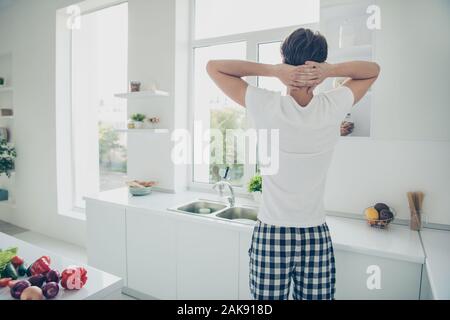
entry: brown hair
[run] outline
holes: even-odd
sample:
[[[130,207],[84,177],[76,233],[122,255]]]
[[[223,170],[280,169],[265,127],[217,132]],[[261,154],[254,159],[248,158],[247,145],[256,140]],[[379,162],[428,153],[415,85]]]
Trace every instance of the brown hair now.
[[[282,44],[281,51],[283,57],[284,63],[291,65],[297,66],[305,64],[306,61],[312,61],[320,63],[325,62],[328,56],[328,46],[326,38],[322,35],[309,29],[301,28],[292,33]]]

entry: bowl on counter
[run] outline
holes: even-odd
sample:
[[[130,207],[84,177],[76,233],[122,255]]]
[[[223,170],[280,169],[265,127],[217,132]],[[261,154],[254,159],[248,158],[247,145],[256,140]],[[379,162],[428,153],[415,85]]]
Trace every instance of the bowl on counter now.
[[[152,192],[153,187],[129,187],[129,191],[132,196],[137,196],[135,197],[150,195]]]
[[[395,220],[396,212],[393,208],[384,204],[380,203],[374,206],[364,209],[364,215],[367,221],[370,226],[376,228],[383,229],[387,228],[389,224]]]

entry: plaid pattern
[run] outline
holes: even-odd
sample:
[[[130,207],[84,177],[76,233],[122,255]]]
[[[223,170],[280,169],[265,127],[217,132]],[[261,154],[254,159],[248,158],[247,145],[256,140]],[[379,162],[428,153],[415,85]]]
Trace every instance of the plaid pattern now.
[[[252,297],[256,300],[288,300],[291,284],[291,278],[293,281],[293,299],[298,300],[333,300],[335,292],[335,261],[333,247],[327,224],[310,228],[280,227],[268,225],[259,221],[255,227],[251,247],[249,251],[250,259],[250,286]]]

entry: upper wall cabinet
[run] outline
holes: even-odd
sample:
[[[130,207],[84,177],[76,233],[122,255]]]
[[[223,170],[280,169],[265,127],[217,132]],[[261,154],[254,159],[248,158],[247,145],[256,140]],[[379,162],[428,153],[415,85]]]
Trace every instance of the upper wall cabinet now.
[[[352,60],[364,60],[373,61],[374,37],[373,32],[367,25],[370,15],[366,12],[371,3],[364,1],[354,1],[342,3],[342,1],[323,1],[321,9],[321,19],[320,26],[321,32],[327,39],[329,46],[329,53],[328,62],[333,63],[337,63]],[[363,100],[352,111],[344,121],[353,123],[354,127],[353,132],[347,136],[366,137],[371,136],[372,104],[372,92],[369,92]],[[341,84],[340,79],[329,79],[323,85],[322,90],[328,90],[335,88]]]

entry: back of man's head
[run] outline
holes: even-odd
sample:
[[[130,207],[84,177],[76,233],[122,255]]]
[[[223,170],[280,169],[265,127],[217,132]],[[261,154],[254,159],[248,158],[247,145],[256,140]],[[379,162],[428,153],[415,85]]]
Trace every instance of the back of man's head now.
[[[284,63],[295,66],[304,65],[308,61],[312,61],[320,63],[325,62],[328,56],[328,46],[327,41],[324,36],[317,32],[314,32],[309,29],[300,28],[292,33],[284,42],[281,49]]]

